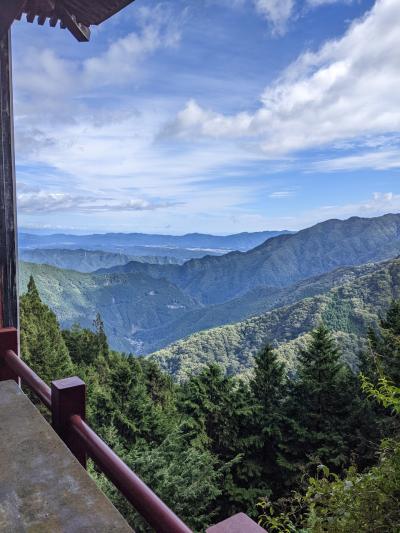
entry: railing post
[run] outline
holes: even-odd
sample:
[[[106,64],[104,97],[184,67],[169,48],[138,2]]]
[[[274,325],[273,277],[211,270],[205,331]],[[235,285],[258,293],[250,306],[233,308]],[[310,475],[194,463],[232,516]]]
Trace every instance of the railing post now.
[[[265,533],[265,529],[263,528],[243,513],[239,513],[217,524],[210,527],[206,530],[206,533],[240,533],[244,532],[249,533]]]
[[[85,421],[86,384],[80,378],[76,377],[72,377],[51,382],[52,423],[55,430],[84,468],[86,468],[86,450],[80,439],[72,430],[70,420],[73,415],[78,415]]]
[[[15,380],[19,385],[19,378],[17,374],[6,365],[5,361],[5,355],[8,350],[11,350],[18,354],[18,331],[14,328],[2,328],[0,331],[0,381],[11,380]]]

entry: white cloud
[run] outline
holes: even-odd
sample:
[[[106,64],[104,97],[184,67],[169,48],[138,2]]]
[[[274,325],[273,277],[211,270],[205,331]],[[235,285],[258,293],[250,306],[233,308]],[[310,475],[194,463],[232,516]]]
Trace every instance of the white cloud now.
[[[380,216],[390,213],[400,213],[400,194],[389,192],[375,192],[371,197],[357,203],[353,203],[330,205],[325,205],[302,212],[298,212],[292,216],[280,216],[269,219],[264,226],[274,229],[280,229],[285,228],[294,230],[298,230],[309,227],[321,222],[331,219],[339,219],[344,220],[355,216],[364,218],[368,218]]]
[[[137,17],[142,26],[140,32],[133,32],[113,42],[105,53],[97,57],[90,58],[83,63],[83,80],[86,85],[121,85],[130,81],[137,73],[137,68],[146,57],[161,47],[167,48],[176,46],[180,39],[180,31],[178,20],[174,18],[171,12],[165,5],[160,4],[152,9],[143,7],[137,10]]]
[[[286,31],[288,22],[293,12],[294,4],[294,0],[253,0],[257,11],[268,20],[272,28],[273,34],[280,35],[284,34]]]
[[[292,221],[288,223],[287,227],[293,226],[294,229],[304,228],[326,220],[335,218],[344,219],[355,216],[364,217],[374,217],[383,215],[389,213],[400,213],[400,194],[389,192],[375,192],[371,197],[358,203],[352,203],[337,205],[327,205],[298,214]]]
[[[370,141],[373,136],[400,131],[400,56],[398,52],[400,45],[400,34],[396,22],[400,17],[400,2],[396,0],[378,0],[372,10],[353,24],[342,38],[327,42],[317,53],[305,52],[271,85],[267,87],[261,97],[261,104],[257,112],[226,115],[204,108],[191,99],[168,129],[180,137],[192,138],[200,136],[220,138],[254,138],[259,140],[265,153],[274,156],[330,144],[345,140],[358,139],[361,144],[364,136]]]
[[[354,0],[307,0],[307,2],[310,6],[314,7],[318,7],[324,5],[335,4],[340,3],[349,4],[353,3]]]
[[[267,199],[272,186],[269,175],[277,170],[286,172],[294,168],[295,157],[288,157],[288,152],[334,141],[337,151],[352,149],[354,136],[341,134],[344,120],[359,132],[363,122],[369,127],[384,106],[388,109],[386,120],[395,120],[389,110],[396,108],[399,73],[396,69],[394,44],[397,38],[381,24],[379,31],[375,28],[377,17],[372,12],[360,26],[373,19],[371,37],[377,41],[375,49],[367,39],[365,29],[358,47],[356,37],[349,38],[357,30],[357,24],[341,39],[313,54],[304,54],[264,93],[259,110],[225,115],[191,100],[172,124],[165,125],[180,109],[181,101],[167,90],[165,98],[158,96],[165,90],[157,88],[148,95],[141,90],[142,77],[154,68],[153,62],[142,69],[142,62],[164,47],[175,47],[179,39],[179,21],[164,11],[152,21],[144,9],[141,23],[136,31],[122,37],[98,56],[82,60],[63,59],[48,50],[38,51],[31,42],[14,63],[16,71],[16,130],[19,179],[38,185],[38,190],[20,189],[19,206],[24,224],[34,224],[36,220],[49,220],[55,227],[63,217],[80,227],[92,224],[92,229],[108,229],[161,231],[168,225],[183,229],[226,232],[291,227],[296,222],[289,218],[272,219],[257,212],[255,205],[262,195]],[[394,168],[398,160],[394,143],[387,150],[386,125],[378,135],[373,129],[356,146],[375,151],[355,156],[304,164],[303,168],[314,170],[334,170],[339,167],[360,168],[374,164],[378,168]],[[360,110],[355,116],[337,109],[341,94],[340,80],[348,108],[359,100]],[[284,182],[275,182],[271,198],[283,198],[289,195]],[[341,78],[336,63],[345,62],[347,55],[350,67]],[[322,83],[326,69],[332,74],[331,86]],[[218,80],[213,81],[220,92],[231,89]],[[252,180],[262,163],[263,180]],[[393,10],[386,15],[388,27],[395,14]],[[242,86],[235,85],[235,90],[241,95]],[[164,72],[158,77],[151,73],[156,80],[163,80]],[[354,96],[350,89],[350,81],[354,86]],[[373,105],[364,109],[369,99]],[[384,78],[391,88],[384,87]],[[376,39],[380,31],[383,39]]]
[[[321,171],[325,172],[349,170],[372,169],[379,170],[400,169],[400,154],[399,150],[383,150],[381,151],[372,151],[359,154],[318,161],[312,163],[310,169],[314,171]]]
[[[295,194],[296,193],[292,190],[286,190],[282,191],[275,191],[270,194],[269,197],[275,199],[282,199],[294,196]]]
[[[178,45],[184,16],[175,17],[168,5],[159,4],[153,8],[139,7],[135,12],[135,20],[139,26],[137,30],[111,42],[107,49],[99,55],[80,60],[68,60],[59,56],[53,49],[40,48],[27,44],[14,63],[16,93],[19,113],[32,112],[32,98],[38,98],[39,112],[53,112],[53,116],[60,112],[63,119],[63,108],[67,95],[76,97],[104,86],[117,86],[125,85],[141,75],[139,65],[152,54],[161,48],[170,48]],[[75,101],[75,112],[79,113],[79,102]]]
[[[396,194],[392,192],[375,192],[371,198],[360,203],[348,204],[337,206],[330,206],[322,207],[318,210],[320,214],[321,220],[334,217],[339,218],[346,218],[352,216],[364,216],[368,217],[379,216],[386,213],[400,212],[400,194]]]
[[[169,207],[174,204],[167,202],[153,202],[143,199],[130,199],[123,201],[108,198],[104,199],[100,197],[83,196],[62,192],[52,192],[42,190],[38,191],[26,191],[20,192],[17,196],[18,210],[21,213],[29,213],[44,214],[60,212],[79,212],[83,213],[96,212],[146,211]]]
[[[255,11],[267,21],[271,29],[272,35],[277,36],[281,36],[286,33],[289,21],[293,15],[295,4],[295,0],[252,0],[252,3],[247,0],[210,0],[231,8],[241,8],[250,6],[254,7]]]

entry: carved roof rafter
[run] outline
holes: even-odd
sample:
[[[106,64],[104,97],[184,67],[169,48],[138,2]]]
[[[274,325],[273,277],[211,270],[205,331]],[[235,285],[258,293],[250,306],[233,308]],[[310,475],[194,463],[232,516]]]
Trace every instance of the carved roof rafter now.
[[[90,38],[90,26],[100,24],[134,1],[135,0],[3,0],[2,9],[0,15],[0,38],[9,28],[14,20],[20,20],[26,17],[27,22],[34,23],[35,21],[40,25],[44,25],[47,20],[52,28],[58,26],[63,29],[67,28],[74,36],[79,41],[88,41]]]

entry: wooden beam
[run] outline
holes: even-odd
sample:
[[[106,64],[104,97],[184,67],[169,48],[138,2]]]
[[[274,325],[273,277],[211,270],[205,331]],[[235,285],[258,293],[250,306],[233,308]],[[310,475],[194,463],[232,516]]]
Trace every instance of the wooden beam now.
[[[0,40],[6,35],[14,20],[14,19],[19,17],[25,4],[25,0],[1,0],[0,17]]]
[[[91,33],[90,28],[78,22],[75,16],[69,12],[66,8],[61,5],[57,7],[57,11],[61,20],[60,28],[67,28],[78,41],[83,42],[89,42]]]
[[[12,88],[11,39],[11,29],[0,39],[0,302],[2,322],[1,327],[18,327],[18,291],[17,268],[17,233],[16,210],[16,192],[14,146],[13,115]]]

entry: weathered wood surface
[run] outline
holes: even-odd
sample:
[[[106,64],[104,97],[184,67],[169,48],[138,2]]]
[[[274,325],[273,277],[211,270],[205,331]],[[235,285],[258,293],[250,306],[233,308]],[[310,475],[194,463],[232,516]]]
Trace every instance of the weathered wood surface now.
[[[0,516],[0,532],[8,533],[133,533],[132,529],[101,491],[47,422],[13,380],[0,382]]]
[[[0,15],[0,39],[7,34],[15,18],[19,16],[23,7],[25,0],[1,0]]]
[[[18,295],[17,262],[16,207],[16,194],[14,148],[13,114],[12,95],[12,76],[10,30],[0,39],[0,327],[18,327]]]

